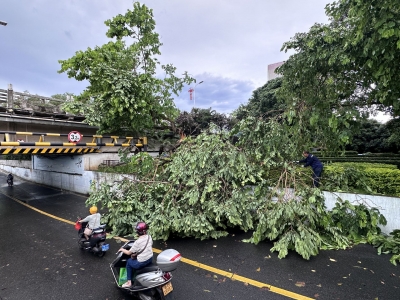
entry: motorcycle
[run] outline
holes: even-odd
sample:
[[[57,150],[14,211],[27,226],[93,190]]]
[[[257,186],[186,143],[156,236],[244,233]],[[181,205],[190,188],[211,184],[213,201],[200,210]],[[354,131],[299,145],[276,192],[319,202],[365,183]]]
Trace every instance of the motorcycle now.
[[[163,300],[174,299],[173,295],[172,276],[171,272],[177,269],[177,267],[181,259],[181,256],[179,252],[173,249],[166,249],[157,256],[156,264],[153,263],[139,270],[133,270],[132,287],[124,288],[121,286],[127,281],[126,276],[126,263],[130,256],[123,253],[124,252],[119,252],[115,260],[110,265],[117,286],[124,292],[132,296],[135,296],[142,300]],[[132,247],[134,241],[127,241],[122,247],[128,250]]]
[[[106,237],[106,233],[105,229],[106,225],[104,224],[97,228],[93,229],[92,233],[87,241],[84,234],[84,230],[87,226],[87,222],[79,223],[79,218],[75,225],[75,229],[78,230],[78,245],[81,250],[87,251],[92,253],[102,258],[109,249],[109,244],[105,243]]]
[[[9,178],[8,177],[7,182],[8,186],[13,186],[13,179]]]

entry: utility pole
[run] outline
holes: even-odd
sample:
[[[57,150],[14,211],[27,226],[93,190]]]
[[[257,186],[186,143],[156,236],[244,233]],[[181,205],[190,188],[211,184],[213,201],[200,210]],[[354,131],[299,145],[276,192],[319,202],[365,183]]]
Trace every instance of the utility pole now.
[[[194,104],[193,108],[195,108],[195,98],[196,94],[195,90],[196,86],[204,82],[202,81],[201,80],[198,84],[197,83],[193,89],[193,94]]]

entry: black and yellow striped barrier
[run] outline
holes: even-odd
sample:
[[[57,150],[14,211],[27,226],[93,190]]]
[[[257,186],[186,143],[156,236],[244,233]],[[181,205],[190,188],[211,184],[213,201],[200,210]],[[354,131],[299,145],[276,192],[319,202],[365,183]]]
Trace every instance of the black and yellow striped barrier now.
[[[91,148],[2,148],[4,149],[0,149],[0,154],[6,155],[7,154],[80,154],[93,153],[97,153],[101,152],[97,149]]]
[[[0,131],[0,134],[4,134],[4,141],[0,143],[0,154],[28,154],[73,153],[78,154],[100,152],[99,147],[129,147],[134,145],[142,151],[147,151],[147,137],[142,137],[134,138],[134,137],[94,135],[81,135],[82,138],[92,138],[92,142],[79,142],[75,143],[71,142],[45,142],[45,137],[64,137],[68,138],[69,134],[30,132],[8,131]],[[39,136],[38,142],[27,142],[19,140],[15,141],[11,141],[11,136],[15,136],[15,140],[19,136]],[[103,142],[103,139],[111,139],[111,142]],[[132,142],[137,139],[137,144]]]

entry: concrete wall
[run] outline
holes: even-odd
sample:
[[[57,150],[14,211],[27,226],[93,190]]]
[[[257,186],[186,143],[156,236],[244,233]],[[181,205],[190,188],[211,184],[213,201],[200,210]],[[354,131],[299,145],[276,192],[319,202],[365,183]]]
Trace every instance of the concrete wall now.
[[[87,155],[83,155],[84,167],[86,164],[89,168],[83,168],[81,174],[65,174],[62,169],[56,171],[36,170],[32,168],[32,162],[28,161],[20,161],[0,160],[0,169],[7,173],[11,173],[15,175],[15,184],[18,185],[18,177],[24,180],[46,185],[74,192],[89,195],[91,183],[95,181],[97,188],[101,183],[106,182],[111,185],[115,182],[127,179],[134,181],[135,177],[131,175],[114,174],[98,172],[91,170],[101,159],[99,154]],[[334,207],[338,198],[349,201],[354,204],[358,204],[362,203],[372,207],[378,208],[388,221],[387,225],[381,227],[383,232],[388,234],[395,229],[400,229],[400,216],[399,212],[400,204],[400,198],[396,197],[391,197],[344,193],[338,193],[324,192],[326,206],[330,210]],[[61,168],[63,164],[58,164]],[[98,158],[91,157],[96,155]]]
[[[110,184],[124,179],[135,180],[135,176],[131,175],[115,174],[83,170],[81,174],[70,174],[54,171],[36,170],[31,168],[26,162],[22,162],[18,165],[13,161],[8,161],[0,160],[0,170],[6,173],[13,173],[16,177],[13,184],[18,185],[19,178],[28,181],[46,185],[82,194],[89,195],[91,185],[94,181],[97,188],[101,183],[106,182]]]
[[[78,174],[82,175],[84,171],[84,166],[83,162],[84,158],[84,155],[72,155],[54,156],[50,156],[32,155],[32,170],[39,170],[51,172],[60,172],[70,174]]]

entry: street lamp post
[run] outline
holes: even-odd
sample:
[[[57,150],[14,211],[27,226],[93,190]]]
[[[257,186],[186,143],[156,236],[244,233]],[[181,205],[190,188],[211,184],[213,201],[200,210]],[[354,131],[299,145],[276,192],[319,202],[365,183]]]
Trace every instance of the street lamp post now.
[[[7,22],[3,21],[0,20],[0,25],[6,26],[7,24]]]
[[[196,91],[195,90],[197,85],[198,85],[204,82],[202,81],[201,81],[195,85],[193,91],[193,95],[194,93],[193,97],[194,101],[194,105],[193,108],[195,108],[195,101]]]

